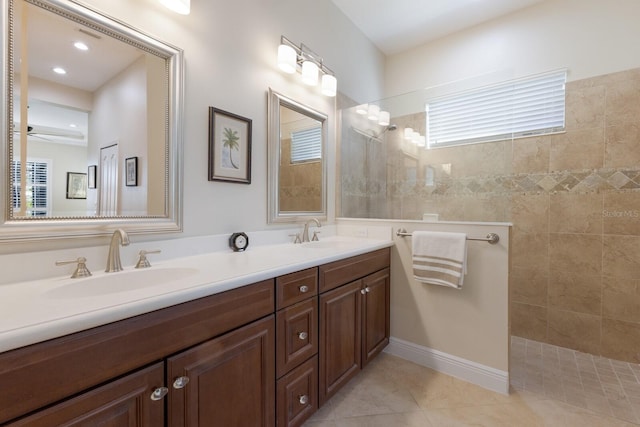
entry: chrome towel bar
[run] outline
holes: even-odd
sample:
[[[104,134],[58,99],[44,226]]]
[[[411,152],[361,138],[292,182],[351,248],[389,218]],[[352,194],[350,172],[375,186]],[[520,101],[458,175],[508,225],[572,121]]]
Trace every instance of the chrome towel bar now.
[[[467,237],[467,240],[478,241],[485,241],[489,243],[490,244],[495,244],[499,242],[499,238],[498,234],[494,233],[488,233],[485,238],[473,238]],[[408,232],[403,228],[399,228],[395,234],[399,237],[411,237],[412,233]]]

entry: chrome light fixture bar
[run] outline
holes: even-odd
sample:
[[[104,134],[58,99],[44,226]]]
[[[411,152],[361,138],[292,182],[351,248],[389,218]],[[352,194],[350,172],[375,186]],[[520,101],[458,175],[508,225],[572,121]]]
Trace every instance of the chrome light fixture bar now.
[[[289,74],[293,74],[300,70],[302,83],[315,87],[318,83],[318,78],[320,73],[322,74],[321,81],[321,91],[324,95],[332,97],[336,96],[337,90],[337,80],[334,72],[324,65],[322,58],[308,47],[302,43],[298,46],[282,35],[278,51],[278,65],[281,70]]]

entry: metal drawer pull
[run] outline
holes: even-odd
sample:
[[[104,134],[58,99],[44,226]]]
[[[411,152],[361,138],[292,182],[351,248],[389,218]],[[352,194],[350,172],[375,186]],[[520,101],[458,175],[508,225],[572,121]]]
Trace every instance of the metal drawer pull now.
[[[152,392],[150,397],[152,401],[157,401],[162,399],[168,392],[168,388],[166,387],[158,387]]]
[[[299,287],[299,291],[302,293],[305,293],[309,291],[309,287],[306,285],[302,285]]]
[[[306,332],[302,332],[298,333],[298,338],[301,340],[306,340],[308,336],[308,333]]]
[[[173,383],[173,388],[176,389],[181,389],[185,387],[189,382],[189,378],[185,376],[180,376],[182,377],[178,377]]]
[[[299,403],[303,405],[307,404],[309,401],[309,397],[306,395],[303,395],[299,396]]]

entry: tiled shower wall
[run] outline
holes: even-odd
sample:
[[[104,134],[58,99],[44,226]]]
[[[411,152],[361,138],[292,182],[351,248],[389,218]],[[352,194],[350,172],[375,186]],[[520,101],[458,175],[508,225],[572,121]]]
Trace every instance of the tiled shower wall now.
[[[402,128],[411,127],[424,134],[424,112],[392,118],[399,130],[386,133],[384,143],[375,148],[378,163],[359,169],[351,166],[365,163],[349,154],[350,135],[343,125],[341,149],[341,216],[364,216],[350,210],[366,201],[374,218],[421,219],[424,213],[437,213],[440,220],[463,221],[511,221],[513,225],[511,263],[511,328],[514,335],[625,361],[640,363],[640,68],[628,71],[567,83],[566,132],[554,135],[430,150],[420,150],[402,140]]]

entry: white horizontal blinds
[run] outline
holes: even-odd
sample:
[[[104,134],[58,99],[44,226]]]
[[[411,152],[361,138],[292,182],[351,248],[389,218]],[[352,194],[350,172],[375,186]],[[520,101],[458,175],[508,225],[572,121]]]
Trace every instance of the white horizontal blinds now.
[[[291,163],[305,162],[318,160],[322,158],[322,141],[321,127],[320,126],[302,130],[291,131]]]
[[[491,141],[514,137],[513,138],[563,131],[565,123],[565,94],[566,72],[564,70],[509,82],[441,98],[431,101],[427,106],[427,136],[429,147],[442,146]]]
[[[47,216],[49,207],[49,190],[48,186],[49,180],[49,166],[47,161],[27,161],[26,168],[26,182],[27,186],[26,191],[26,215],[31,216]],[[12,193],[12,203],[14,210],[20,209],[20,187],[21,183],[20,170],[20,162],[16,160],[12,162],[12,180],[13,184]]]

